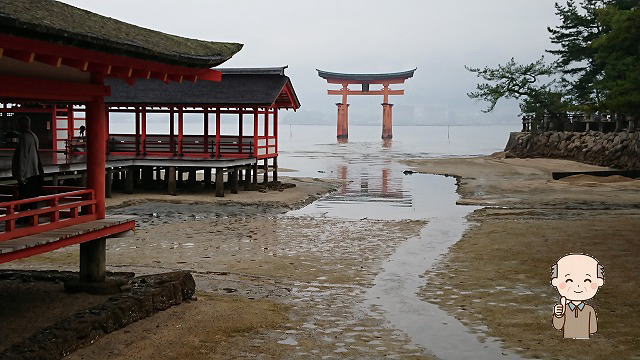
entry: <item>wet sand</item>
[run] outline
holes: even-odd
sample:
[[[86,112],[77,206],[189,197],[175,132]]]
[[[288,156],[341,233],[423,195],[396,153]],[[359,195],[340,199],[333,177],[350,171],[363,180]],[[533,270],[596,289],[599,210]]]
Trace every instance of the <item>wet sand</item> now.
[[[589,359],[612,359],[637,358],[640,354],[639,306],[635,300],[640,294],[636,279],[639,271],[640,239],[640,181],[620,177],[600,178],[579,175],[558,181],[551,180],[550,171],[573,171],[598,169],[592,166],[569,161],[542,159],[504,159],[498,155],[481,158],[414,160],[405,162],[418,172],[459,175],[459,192],[463,197],[460,202],[492,206],[475,212],[470,218],[473,225],[439,262],[435,267],[424,274],[428,283],[419,291],[423,299],[439,306],[464,323],[480,337],[494,337],[502,341],[507,349],[529,358]],[[565,253],[582,253],[594,255],[605,267],[605,285],[591,302],[597,312],[599,331],[588,341],[565,340],[551,325],[552,307],[560,298],[550,284],[550,266]]]
[[[233,194],[221,202],[213,199],[215,207],[203,202],[200,195],[176,205],[147,196],[129,206],[112,206],[110,212],[134,213],[139,216],[139,230],[129,238],[112,239],[108,241],[107,257],[108,269],[114,271],[132,271],[139,275],[174,270],[191,270],[196,280],[198,300],[171,309],[101,338],[94,344],[70,355],[68,359],[192,358],[196,359],[229,358],[320,358],[324,356],[348,358],[379,358],[384,356],[425,359],[423,350],[413,345],[407,335],[388,326],[382,310],[362,306],[367,289],[371,287],[384,262],[400,244],[419,233],[426,223],[419,220],[397,220],[391,221],[364,219],[345,220],[302,216],[282,216],[291,208],[299,207],[331,188],[325,181],[300,179],[311,184],[272,193],[251,193],[243,204]],[[75,270],[77,264],[77,247],[71,247],[4,266],[14,268]],[[264,201],[263,194],[271,197],[273,201]],[[298,191],[298,195],[292,196],[291,191]]]
[[[452,210],[432,191],[447,192],[449,188],[424,190],[424,186],[435,185],[417,176],[405,177],[396,166],[381,173],[405,184],[405,192],[381,192],[386,196],[396,196],[399,207],[383,207],[390,197],[374,206],[355,206],[376,189],[367,177],[360,176],[360,184],[340,188],[333,199],[307,214],[285,215],[289,210],[299,208],[334,188],[335,182],[304,178],[283,181],[297,182],[295,188],[263,193],[247,192],[215,199],[211,189],[174,197],[157,193],[118,195],[109,200],[109,213],[137,215],[139,227],[133,236],[108,241],[107,262],[111,271],[133,271],[140,275],[175,270],[191,270],[196,280],[198,300],[168,310],[98,340],[94,345],[71,354],[70,359],[190,358],[199,359],[252,358],[379,358],[430,359],[430,347],[416,345],[416,335],[389,317],[390,311],[379,304],[393,298],[393,291],[375,295],[379,276],[391,276],[388,270],[405,245],[442,236],[437,225],[431,230],[418,205],[429,204],[442,213]],[[640,225],[640,188],[635,180],[574,177],[558,181],[549,180],[551,171],[592,170],[598,167],[557,160],[535,159],[505,159],[496,157],[412,160],[405,163],[419,172],[458,175],[459,203],[494,207],[477,211],[470,217],[473,225],[437,264],[412,282],[423,283],[418,299],[430,302],[462,321],[481,338],[494,337],[502,341],[508,350],[532,357],[584,358],[585,351],[604,357],[623,358],[637,352],[633,282],[624,285],[624,279],[638,273],[633,261],[637,256],[636,232]],[[556,300],[547,277],[550,265],[567,251],[588,251],[604,262],[609,278],[594,304],[601,319],[601,330],[585,349],[584,343],[566,344],[550,325],[551,308]],[[78,248],[74,247],[4,265],[13,268],[76,270]],[[374,220],[363,210],[401,213],[406,207],[421,212],[414,221],[391,215],[389,220]],[[461,353],[482,349],[465,346],[454,337],[445,342],[459,346]],[[325,210],[341,214],[337,217],[324,217]],[[429,265],[411,267],[420,273]],[[443,326],[436,322],[428,325],[437,330]],[[380,189],[394,188],[383,181]]]
[[[167,195],[164,188],[153,191],[146,190],[142,191],[136,190],[135,194],[127,194],[114,192],[113,197],[107,199],[107,208],[112,209],[119,208],[151,202],[161,202],[177,204],[227,204],[250,205],[259,205],[275,207],[292,208],[300,207],[313,201],[329,191],[333,190],[339,181],[314,178],[290,177],[281,177],[281,181],[286,185],[282,187],[282,191],[264,191],[258,196],[252,191],[241,191],[237,194],[231,194],[229,190],[225,190],[225,197],[216,197],[212,188],[205,189],[202,185],[185,189],[179,188],[177,196]]]
[[[578,209],[615,209],[640,208],[640,180],[605,183],[592,177],[577,179],[567,179],[556,181],[551,178],[551,173],[555,171],[587,171],[610,170],[606,168],[570,161],[554,159],[506,159],[499,153],[492,156],[469,158],[452,158],[421,160],[411,160],[402,162],[417,171],[431,174],[454,175],[459,177],[458,193],[463,197],[459,203],[487,206],[503,206],[511,208],[555,208]]]

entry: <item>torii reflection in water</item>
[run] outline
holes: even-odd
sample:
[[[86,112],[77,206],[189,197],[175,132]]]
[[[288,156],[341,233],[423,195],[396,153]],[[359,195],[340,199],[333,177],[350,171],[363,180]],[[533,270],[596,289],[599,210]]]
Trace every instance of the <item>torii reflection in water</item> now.
[[[376,177],[372,177],[366,170],[360,172],[359,181],[354,181],[353,177],[349,178],[349,165],[341,165],[337,171],[339,178],[342,182],[339,193],[343,198],[358,198],[363,201],[369,199],[405,199],[407,196],[403,190],[402,177],[396,179],[392,179],[392,172],[390,168],[385,167],[380,170],[379,182]]]

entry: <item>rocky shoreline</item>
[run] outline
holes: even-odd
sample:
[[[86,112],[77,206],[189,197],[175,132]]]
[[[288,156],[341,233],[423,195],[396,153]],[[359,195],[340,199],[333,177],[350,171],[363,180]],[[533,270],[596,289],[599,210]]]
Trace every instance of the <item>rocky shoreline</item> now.
[[[512,132],[505,150],[507,157],[528,158],[546,157],[578,161],[595,165],[627,170],[632,169],[640,169],[640,132],[616,132],[606,133],[593,131],[583,132],[560,132],[550,131],[541,133],[519,132]]]

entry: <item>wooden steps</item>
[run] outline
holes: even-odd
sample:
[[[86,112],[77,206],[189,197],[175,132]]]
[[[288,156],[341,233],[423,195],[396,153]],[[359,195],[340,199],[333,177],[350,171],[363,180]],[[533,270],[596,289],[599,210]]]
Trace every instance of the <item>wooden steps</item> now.
[[[6,254],[35,247],[49,244],[103,230],[119,225],[133,222],[136,217],[123,215],[113,215],[103,219],[80,224],[19,238],[6,241],[0,242],[0,254]]]

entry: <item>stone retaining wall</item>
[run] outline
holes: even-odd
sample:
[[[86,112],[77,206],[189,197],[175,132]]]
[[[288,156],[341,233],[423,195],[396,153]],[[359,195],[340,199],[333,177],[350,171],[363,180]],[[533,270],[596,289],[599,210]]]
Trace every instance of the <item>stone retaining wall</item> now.
[[[132,278],[125,287],[128,291],[110,298],[105,303],[77,313],[32,335],[24,341],[14,344],[0,354],[0,359],[7,360],[58,360],[71,353],[78,348],[91,344],[99,338],[109,333],[170,307],[181,303],[192,298],[195,292],[195,282],[191,274],[187,272],[173,272]],[[1,273],[0,278],[11,279],[21,279],[25,281],[53,281],[66,280],[70,277],[77,276],[70,273],[46,272],[7,271]]]
[[[558,132],[551,131],[541,133],[515,132],[511,134],[505,150],[507,157],[518,157],[523,158],[540,157],[557,158],[571,160],[619,169],[640,169],[640,132],[614,132],[606,133],[590,131],[586,132]]]

